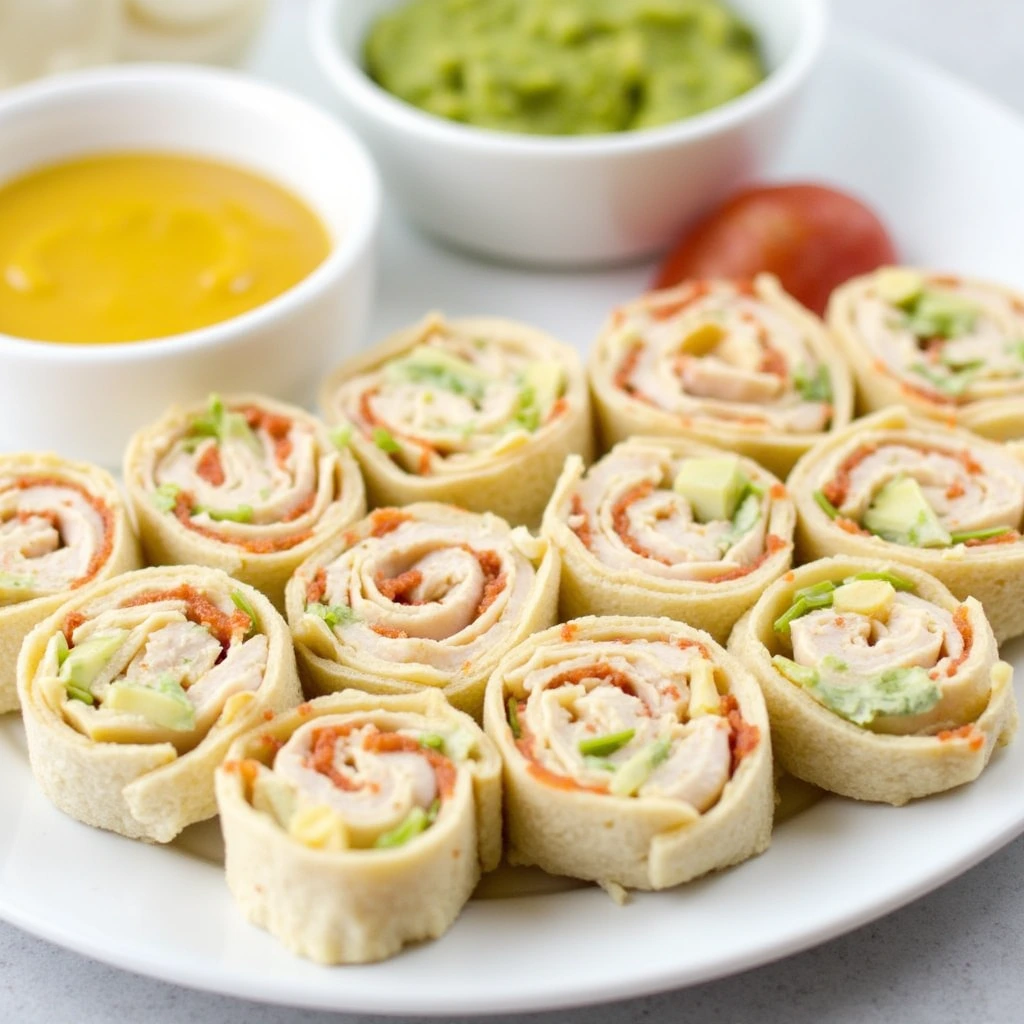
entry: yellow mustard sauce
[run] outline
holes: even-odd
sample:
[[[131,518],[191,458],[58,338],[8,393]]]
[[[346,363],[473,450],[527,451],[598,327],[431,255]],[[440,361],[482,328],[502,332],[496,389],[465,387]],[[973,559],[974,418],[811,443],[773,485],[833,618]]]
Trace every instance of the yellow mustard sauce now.
[[[0,332],[31,340],[77,343],[129,342],[178,334],[223,321],[261,305],[303,280],[328,256],[331,241],[320,219],[297,197],[278,184],[243,169],[200,158],[160,153],[99,155],[43,167],[0,186]]]

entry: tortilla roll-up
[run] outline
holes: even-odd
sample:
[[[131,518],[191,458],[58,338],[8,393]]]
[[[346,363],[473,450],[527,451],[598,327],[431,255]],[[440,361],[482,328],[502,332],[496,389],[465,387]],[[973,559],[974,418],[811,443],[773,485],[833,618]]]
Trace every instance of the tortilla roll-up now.
[[[536,865],[551,873],[639,889],[663,889],[740,862],[764,850],[770,841],[774,795],[768,720],[761,692],[747,670],[705,633],[668,619],[611,616],[581,618],[530,637],[503,658],[488,684],[484,717],[485,729],[498,748],[504,764],[507,856],[511,864]]]
[[[752,605],[767,585],[791,566],[796,511],[781,482],[753,461],[685,439],[636,438],[620,443],[585,472],[581,459],[570,456],[545,514],[543,531],[557,548],[562,559],[561,614],[564,619],[590,614],[668,616],[705,630],[723,644],[737,619]]]
[[[606,448],[635,435],[682,436],[751,457],[783,479],[799,457],[826,432],[846,426],[852,414],[852,386],[849,372],[820,320],[783,291],[776,278],[762,273],[751,282],[695,281],[644,296],[615,310],[600,334],[590,360],[589,374],[601,437]]]
[[[366,513],[365,491],[361,475],[344,437],[333,434],[318,419],[298,408],[256,395],[242,394],[224,397],[212,395],[206,405],[172,409],[161,420],[135,434],[125,455],[124,480],[138,520],[144,553],[151,564],[198,564],[220,569],[264,592],[280,611],[284,609],[284,585],[298,566],[315,548]]]
[[[402,509],[377,509],[303,564],[287,587],[287,610],[303,680],[309,692],[320,694],[351,688],[379,694],[405,694],[437,689],[456,707],[480,718],[486,680],[502,655],[522,638],[557,621],[559,558],[548,542],[489,513],[479,514],[436,503],[418,503]]]
[[[590,461],[593,445],[589,400],[584,374],[576,351],[542,332],[514,321],[491,318],[472,318],[449,321],[435,313],[342,365],[328,380],[321,397],[328,421],[352,432],[351,444],[365,475],[371,507],[399,506],[421,501],[445,501],[476,512],[491,511],[513,524],[536,528],[566,456],[573,451]]]
[[[855,799],[900,804],[975,780],[986,766],[996,746],[1010,743],[1018,721],[1010,666],[999,659],[995,638],[979,601],[969,597],[961,604],[934,576],[898,563],[841,556],[806,564],[770,586],[734,632],[728,648],[753,671],[765,695],[771,724],[773,749],[781,769],[822,788]]]
[[[1024,463],[1010,447],[987,441],[971,433],[913,417],[899,408],[866,416],[846,430],[818,444],[796,466],[787,483],[798,510],[797,552],[800,562],[835,555],[894,560],[930,572],[961,600],[973,596],[980,600],[999,643],[1024,632],[1024,542],[1020,533],[1024,520]]]
[[[386,959],[410,942],[440,937],[454,922],[482,874],[495,868],[501,856],[501,763],[491,743],[470,717],[450,707],[437,691],[379,698],[352,691],[323,697],[278,717],[235,743],[216,778],[228,886],[248,920],[270,932],[293,952],[324,964],[361,963]]]
[[[25,641],[18,663],[18,681],[31,768],[44,794],[63,812],[87,824],[151,842],[168,843],[186,826],[216,814],[213,775],[232,741],[272,712],[293,707],[303,699],[286,624],[265,595],[215,569],[191,567],[147,568],[92,586],[35,628]]]
[[[1024,437],[1024,294],[998,284],[913,268],[889,267],[847,282],[833,293],[828,310],[828,324],[845,352],[857,382],[859,408],[867,413],[902,403],[916,414],[960,425],[996,440]]]
[[[16,663],[23,640],[33,627],[49,616],[77,590],[90,583],[102,581],[142,566],[140,551],[123,499],[112,477],[106,471],[86,463],[70,462],[50,453],[0,454],[0,713],[18,709]]]

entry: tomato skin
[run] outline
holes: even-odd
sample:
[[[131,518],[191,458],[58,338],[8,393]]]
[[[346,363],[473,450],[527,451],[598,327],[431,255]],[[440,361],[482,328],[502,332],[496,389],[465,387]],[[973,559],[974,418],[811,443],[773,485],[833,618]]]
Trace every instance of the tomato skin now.
[[[819,315],[824,313],[832,289],[850,278],[899,261],[896,250],[882,222],[868,207],[850,195],[816,184],[793,184],[749,188],[734,195],[691,229],[661,265],[653,287],[666,288],[688,279],[747,278],[764,271],[777,275],[786,291]]]

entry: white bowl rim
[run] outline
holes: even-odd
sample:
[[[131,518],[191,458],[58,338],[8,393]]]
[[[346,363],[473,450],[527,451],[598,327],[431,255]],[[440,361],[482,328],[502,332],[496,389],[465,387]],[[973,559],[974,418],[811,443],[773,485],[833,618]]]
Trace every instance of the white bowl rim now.
[[[271,106],[278,108],[283,119],[303,118],[321,133],[335,133],[358,165],[360,178],[365,184],[365,195],[351,205],[354,211],[351,227],[334,242],[326,258],[302,280],[264,303],[228,319],[186,332],[129,342],[95,343],[62,342],[24,338],[0,332],[0,357],[33,358],[69,364],[117,363],[138,364],[237,341],[252,329],[270,327],[319,296],[357,262],[374,240],[380,219],[382,186],[376,165],[362,141],[348,127],[300,95],[235,70],[166,63],[137,63],[72,71],[13,88],[0,97],[0,140],[6,115],[29,108],[58,103],[89,88],[99,93],[145,86],[175,88],[184,84],[213,92],[264,108]],[[319,216],[315,202],[303,195],[302,200]]]
[[[810,72],[822,48],[827,22],[825,0],[796,0],[800,11],[796,44],[791,53],[758,84],[740,96],[707,111],[665,125],[628,131],[576,136],[554,136],[500,131],[454,122],[422,110],[391,95],[369,78],[362,66],[349,58],[335,40],[334,15],[343,0],[313,0],[308,17],[308,31],[312,49],[322,69],[341,92],[396,128],[429,140],[464,149],[484,148],[505,156],[579,158],[633,154],[684,144],[714,135],[754,118],[792,93]]]

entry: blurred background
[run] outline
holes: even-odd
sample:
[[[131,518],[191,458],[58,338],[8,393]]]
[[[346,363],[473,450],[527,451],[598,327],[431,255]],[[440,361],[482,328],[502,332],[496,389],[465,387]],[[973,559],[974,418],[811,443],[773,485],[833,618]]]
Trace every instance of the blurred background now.
[[[174,60],[233,65],[255,62],[255,69],[277,77],[261,58],[272,36],[288,22],[300,22],[309,0],[0,0],[0,88],[63,70],[117,61]],[[1024,32],[1024,2],[1014,0],[829,0],[834,31],[864,30],[925,57],[1024,108],[1024,75],[1017,74],[1021,39]],[[1007,41],[978,53],[978,35]]]
[[[0,0],[0,88],[49,74],[104,63],[145,60],[198,61],[220,64],[237,64],[243,60],[265,17],[267,0]]]

